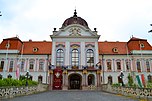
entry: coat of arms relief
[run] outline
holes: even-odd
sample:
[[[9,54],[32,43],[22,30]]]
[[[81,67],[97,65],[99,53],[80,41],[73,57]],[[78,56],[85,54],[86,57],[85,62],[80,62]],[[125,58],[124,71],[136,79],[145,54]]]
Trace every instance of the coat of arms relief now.
[[[80,32],[81,34],[81,32],[80,28],[74,27],[70,29],[69,32],[72,33],[68,36],[81,36]]]

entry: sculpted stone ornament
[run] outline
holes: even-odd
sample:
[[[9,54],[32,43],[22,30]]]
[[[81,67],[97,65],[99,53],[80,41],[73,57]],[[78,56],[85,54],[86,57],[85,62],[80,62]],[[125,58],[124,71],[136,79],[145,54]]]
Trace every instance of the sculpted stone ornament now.
[[[60,74],[58,71],[55,75],[58,79],[60,75]]]
[[[73,27],[75,28],[71,28],[69,32],[72,33],[68,36],[81,36],[80,32],[81,34],[81,32],[79,28]]]

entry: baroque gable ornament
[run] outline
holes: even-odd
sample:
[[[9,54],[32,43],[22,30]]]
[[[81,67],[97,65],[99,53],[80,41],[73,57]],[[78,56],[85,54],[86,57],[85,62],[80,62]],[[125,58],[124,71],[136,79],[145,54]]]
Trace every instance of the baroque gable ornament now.
[[[72,33],[68,36],[81,36],[80,32],[81,34],[81,30],[79,28],[75,27],[74,27],[72,28],[71,28],[69,32]]]

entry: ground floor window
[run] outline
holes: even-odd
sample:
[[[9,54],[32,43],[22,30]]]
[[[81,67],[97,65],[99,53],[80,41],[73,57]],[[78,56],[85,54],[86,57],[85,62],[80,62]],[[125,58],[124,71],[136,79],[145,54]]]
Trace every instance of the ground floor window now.
[[[4,61],[1,61],[0,64],[0,72],[2,72],[4,67]]]

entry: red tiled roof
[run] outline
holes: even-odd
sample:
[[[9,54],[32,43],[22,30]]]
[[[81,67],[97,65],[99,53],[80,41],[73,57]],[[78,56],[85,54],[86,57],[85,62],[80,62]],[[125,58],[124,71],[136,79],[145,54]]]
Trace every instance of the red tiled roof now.
[[[52,52],[52,42],[44,41],[28,41],[26,42],[27,41],[23,42],[24,46],[23,47],[23,54],[51,54]],[[33,49],[34,48],[38,48],[38,51],[34,52]]]
[[[127,54],[127,42],[110,42],[104,41],[106,42],[98,42],[99,52],[99,54]],[[118,49],[118,52],[114,52],[113,49],[116,48]]]
[[[17,37],[13,37],[11,38],[3,39],[2,43],[0,45],[0,49],[2,50],[6,50],[7,48],[6,45],[8,44],[11,46],[7,49],[9,50],[19,50],[20,51],[22,43],[22,41]]]
[[[126,43],[128,44],[128,48],[130,51],[135,50],[142,50],[140,49],[145,50],[152,50],[152,46],[148,43],[146,39],[141,39],[133,37]],[[142,48],[141,49],[140,44],[144,44],[144,47]]]

